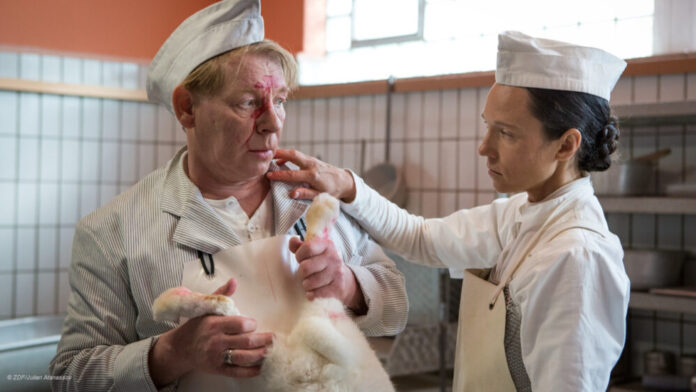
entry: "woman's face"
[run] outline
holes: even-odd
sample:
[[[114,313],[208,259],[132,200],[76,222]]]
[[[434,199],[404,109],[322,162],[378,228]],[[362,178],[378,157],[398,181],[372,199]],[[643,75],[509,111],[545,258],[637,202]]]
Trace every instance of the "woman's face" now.
[[[285,118],[284,104],[289,93],[281,66],[275,61],[264,56],[248,55],[239,60],[231,61],[225,68],[227,84],[220,92],[212,96],[201,96],[194,100],[193,111],[196,125],[187,131],[187,141],[189,153],[189,165],[196,165],[198,170],[219,183],[243,182],[262,175],[266,172],[278,146]]]
[[[528,192],[530,201],[539,201],[555,189],[548,189],[554,186],[550,180],[559,167],[556,157],[560,142],[546,139],[541,122],[533,116],[530,110],[530,98],[526,89],[498,84],[494,84],[489,93],[482,115],[487,127],[486,135],[478,149],[479,154],[487,158],[488,173],[497,192],[505,193]]]

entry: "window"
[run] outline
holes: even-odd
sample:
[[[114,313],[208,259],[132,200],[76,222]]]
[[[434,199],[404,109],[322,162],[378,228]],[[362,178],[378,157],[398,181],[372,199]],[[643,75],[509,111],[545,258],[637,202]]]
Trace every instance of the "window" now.
[[[527,0],[326,0],[326,54],[321,58],[299,55],[301,84],[324,84],[383,79],[394,76],[399,78],[491,70],[495,68],[498,33],[505,30],[518,30],[530,35],[599,47],[624,58],[643,57],[653,54],[653,30],[654,0],[589,0],[583,1]]]
[[[381,1],[365,0],[354,0],[352,18],[352,47],[379,45],[390,43],[418,40],[423,39],[423,11],[425,0],[385,0]]]

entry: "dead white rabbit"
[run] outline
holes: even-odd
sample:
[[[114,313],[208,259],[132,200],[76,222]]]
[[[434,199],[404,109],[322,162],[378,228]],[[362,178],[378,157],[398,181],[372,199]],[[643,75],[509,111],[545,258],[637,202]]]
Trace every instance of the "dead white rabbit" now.
[[[328,238],[331,230],[338,217],[340,209],[339,201],[328,193],[321,193],[315,197],[306,212],[307,232],[305,237],[305,241],[310,241],[313,237]]]
[[[297,322],[287,334],[276,332],[273,344],[264,360],[261,374],[267,391],[285,391],[330,392],[395,391],[388,376],[363,334],[346,313],[342,303],[334,298],[318,298],[312,301],[305,300]],[[156,321],[166,320],[178,322],[181,317],[192,318],[207,314],[226,315],[240,315],[232,299],[223,295],[206,295],[195,293],[183,287],[176,287],[166,291],[155,300],[152,310]],[[328,194],[319,194],[306,213],[307,229],[306,241],[316,236],[327,238],[333,224],[337,220],[339,204],[337,200]]]

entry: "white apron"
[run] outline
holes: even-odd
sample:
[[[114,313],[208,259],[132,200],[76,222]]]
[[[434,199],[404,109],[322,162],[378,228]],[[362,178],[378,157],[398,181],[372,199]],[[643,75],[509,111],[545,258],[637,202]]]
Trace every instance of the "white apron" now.
[[[520,316],[507,292],[507,286],[521,264],[538,244],[541,238],[564,214],[554,212],[544,223],[519,259],[508,267],[498,285],[493,284],[486,279],[490,270],[466,270],[463,277],[460,303],[456,349],[453,392],[490,392],[531,391],[531,385],[522,360],[519,336]],[[548,237],[550,241],[564,231],[577,228],[594,231],[606,238],[606,230],[595,222],[589,221],[575,221],[554,228],[555,232]],[[505,295],[501,298],[503,291]]]
[[[253,318],[258,322],[256,332],[277,332],[288,333],[295,323],[302,303],[306,301],[299,277],[296,273],[298,264],[288,245],[291,235],[279,235],[228,248],[212,255],[212,265],[208,255],[204,255],[205,270],[199,260],[186,263],[184,268],[182,286],[201,293],[211,293],[224,284],[233,276],[237,281],[237,288],[232,298],[242,315]],[[182,378],[179,385],[179,391],[262,391],[261,377],[242,379],[199,373]],[[206,271],[210,272],[214,268],[214,275],[210,278]],[[224,360],[221,353],[220,361]]]

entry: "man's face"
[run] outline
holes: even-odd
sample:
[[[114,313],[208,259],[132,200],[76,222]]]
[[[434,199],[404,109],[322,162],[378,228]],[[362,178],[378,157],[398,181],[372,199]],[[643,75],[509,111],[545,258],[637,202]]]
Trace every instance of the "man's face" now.
[[[284,104],[289,92],[285,82],[282,68],[276,61],[260,55],[246,55],[240,59],[231,61],[224,67],[225,77],[228,82],[217,94],[210,96],[195,96],[193,102],[193,114],[195,126],[187,130],[188,158],[188,166],[195,165],[197,171],[209,179],[222,184],[228,184],[248,181],[262,175],[266,172],[278,146],[285,118]]]

